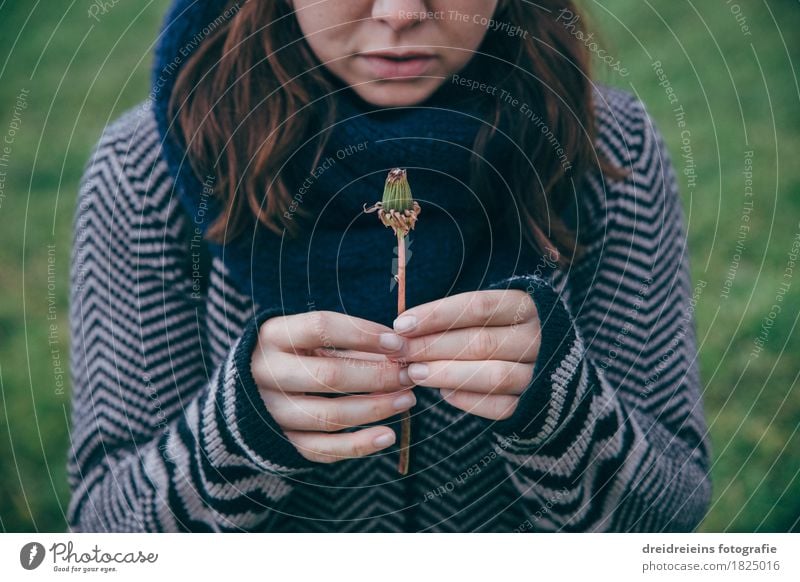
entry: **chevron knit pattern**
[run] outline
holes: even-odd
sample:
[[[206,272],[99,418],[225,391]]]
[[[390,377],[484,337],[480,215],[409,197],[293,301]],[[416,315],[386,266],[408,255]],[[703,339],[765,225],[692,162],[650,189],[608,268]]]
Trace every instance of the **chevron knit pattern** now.
[[[625,92],[605,88],[597,93],[598,148],[616,164],[632,168],[632,175],[614,182],[589,175],[581,200],[589,220],[586,255],[571,270],[544,277],[537,272],[494,283],[490,287],[525,289],[533,296],[543,323],[542,347],[533,380],[512,417],[495,424],[444,403],[433,390],[419,390],[414,415],[415,437],[424,441],[412,451],[412,472],[403,479],[396,473],[396,445],[387,453],[325,465],[305,460],[287,440],[262,403],[248,366],[260,323],[280,312],[263,310],[235,290],[223,264],[216,258],[210,268],[207,294],[198,296],[191,262],[190,220],[174,197],[151,108],[131,110],[106,129],[85,172],[78,199],[71,272],[73,428],[68,464],[71,499],[67,518],[71,531],[410,531],[443,532],[512,531],[686,531],[697,527],[710,501],[709,451],[699,389],[686,246],[675,174],[661,136],[640,102]]]

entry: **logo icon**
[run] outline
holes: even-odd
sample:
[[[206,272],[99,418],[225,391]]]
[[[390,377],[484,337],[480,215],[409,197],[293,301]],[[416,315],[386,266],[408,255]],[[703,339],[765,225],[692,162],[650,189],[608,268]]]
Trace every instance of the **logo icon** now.
[[[399,257],[399,245],[394,246],[394,255],[392,263],[392,271],[393,275],[390,277],[389,288],[390,293],[394,291],[398,281]],[[406,266],[414,253],[411,250],[411,244],[414,242],[407,237],[403,237],[403,241],[406,247]]]
[[[23,568],[27,570],[33,570],[40,566],[45,557],[45,549],[42,544],[35,542],[31,542],[24,545],[20,553],[20,562]]]

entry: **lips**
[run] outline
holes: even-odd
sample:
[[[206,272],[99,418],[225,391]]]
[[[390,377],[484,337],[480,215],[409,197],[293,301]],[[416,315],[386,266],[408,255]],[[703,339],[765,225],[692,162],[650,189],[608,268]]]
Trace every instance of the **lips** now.
[[[417,52],[372,52],[359,55],[374,75],[381,78],[406,78],[424,75],[432,65],[435,59],[433,55]]]

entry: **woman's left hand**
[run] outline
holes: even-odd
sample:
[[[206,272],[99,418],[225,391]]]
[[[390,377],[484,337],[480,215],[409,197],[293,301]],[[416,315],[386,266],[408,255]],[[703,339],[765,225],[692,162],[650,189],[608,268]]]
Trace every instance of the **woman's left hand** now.
[[[408,373],[415,383],[437,388],[448,403],[467,412],[489,419],[501,420],[510,416],[516,408],[520,395],[531,382],[540,344],[540,323],[533,300],[526,291],[510,289],[467,292],[409,308],[394,321],[394,330],[404,341],[403,347],[387,355],[388,358],[409,361]]]

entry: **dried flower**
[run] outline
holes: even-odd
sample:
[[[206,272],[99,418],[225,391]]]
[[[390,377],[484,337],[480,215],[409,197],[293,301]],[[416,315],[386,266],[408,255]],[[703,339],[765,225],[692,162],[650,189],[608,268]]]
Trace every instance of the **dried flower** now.
[[[413,200],[411,190],[407,178],[407,173],[405,169],[395,168],[389,172],[386,181],[382,201],[375,204],[368,209],[364,204],[364,212],[370,213],[377,211],[381,222],[387,227],[391,227],[396,236],[401,232],[404,237],[414,227],[421,209],[418,203]]]

